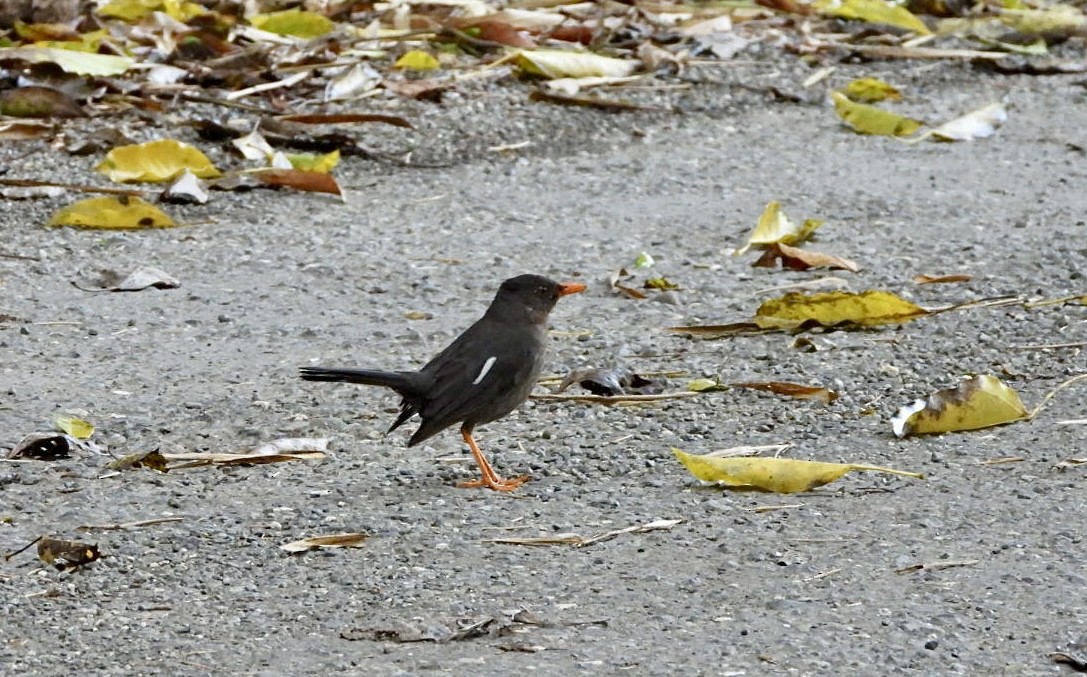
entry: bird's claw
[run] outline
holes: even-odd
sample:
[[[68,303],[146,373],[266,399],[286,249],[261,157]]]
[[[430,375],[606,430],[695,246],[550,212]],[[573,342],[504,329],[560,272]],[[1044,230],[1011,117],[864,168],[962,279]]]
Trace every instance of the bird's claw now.
[[[474,480],[459,482],[456,487],[463,488],[488,488],[496,491],[509,492],[515,490],[530,479],[528,475],[524,475],[513,478],[505,479],[498,477],[484,477]]]

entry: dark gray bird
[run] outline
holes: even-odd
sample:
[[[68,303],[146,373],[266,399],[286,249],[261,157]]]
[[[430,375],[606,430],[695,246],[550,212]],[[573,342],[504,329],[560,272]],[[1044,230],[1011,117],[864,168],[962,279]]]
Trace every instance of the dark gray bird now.
[[[461,424],[461,434],[479,467],[482,478],[457,485],[463,487],[485,487],[500,491],[511,491],[525,482],[528,476],[505,480],[495,473],[473,438],[473,428],[508,415],[527,399],[539,375],[544,362],[548,316],[560,297],[582,291],[587,287],[580,283],[559,283],[542,276],[527,274],[505,280],[483,316],[417,372],[392,372],[366,369],[307,367],[301,368],[301,377],[306,380],[356,383],[391,388],[402,397],[400,413],[387,432],[395,430],[414,415],[419,414],[422,423],[407,443],[409,447],[420,443],[457,422]]]

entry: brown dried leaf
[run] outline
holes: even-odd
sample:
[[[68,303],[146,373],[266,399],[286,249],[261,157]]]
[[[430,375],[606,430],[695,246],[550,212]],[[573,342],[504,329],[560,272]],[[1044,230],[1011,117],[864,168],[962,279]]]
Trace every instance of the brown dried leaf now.
[[[954,274],[935,276],[937,275],[919,274],[913,278],[913,282],[920,285],[923,284],[949,283],[965,282],[971,280],[973,276],[968,274]]]
[[[297,553],[326,548],[341,548],[358,547],[370,536],[365,533],[342,533],[336,534],[309,537],[287,543],[280,546],[282,550],[293,553]]]
[[[813,268],[825,268],[846,270],[852,272],[858,272],[859,267],[854,261],[827,254],[805,250],[782,243],[773,243],[768,246],[760,258],[753,263],[752,267],[775,267],[779,259],[784,268],[801,271]]]
[[[66,436],[53,433],[31,433],[23,438],[9,453],[7,458],[46,461],[53,461],[64,458],[68,458],[71,450],[71,444]]]
[[[81,108],[79,104],[67,95],[53,88],[34,86],[27,86],[0,92],[0,114],[23,118],[67,118],[86,117],[87,113]]]
[[[100,555],[97,544],[89,545],[80,542],[57,539],[50,537],[43,537],[38,541],[37,552],[39,559],[47,564],[52,564],[59,570],[71,570],[99,559]]]
[[[758,390],[800,399],[821,399],[828,405],[839,398],[838,392],[822,387],[786,382],[742,382],[729,384],[732,387]]]
[[[342,192],[338,184],[332,176],[326,173],[293,169],[267,169],[252,173],[262,184],[275,188],[290,188],[303,191],[329,194],[341,196]]]
[[[345,113],[337,114],[294,114],[279,116],[279,120],[304,124],[339,124],[376,122],[409,129],[414,129],[413,125],[403,117],[381,114]]]

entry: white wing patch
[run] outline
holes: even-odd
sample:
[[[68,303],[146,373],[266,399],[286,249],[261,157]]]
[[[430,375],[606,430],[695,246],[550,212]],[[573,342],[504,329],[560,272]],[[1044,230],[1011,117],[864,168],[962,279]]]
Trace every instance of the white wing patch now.
[[[484,363],[479,374],[472,383],[472,385],[477,385],[482,382],[494,365],[496,361],[496,356],[491,356]]]

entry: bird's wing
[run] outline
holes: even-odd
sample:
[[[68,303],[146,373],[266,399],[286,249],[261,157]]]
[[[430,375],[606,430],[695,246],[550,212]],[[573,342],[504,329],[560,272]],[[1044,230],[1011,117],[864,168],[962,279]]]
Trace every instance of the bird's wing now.
[[[432,378],[432,385],[420,410],[422,424],[410,442],[414,444],[453,424],[467,420],[477,423],[484,423],[505,415],[524,401],[534,384],[542,362],[541,338],[531,327],[514,331],[508,326],[501,327],[501,339],[496,338],[494,324],[481,319],[420,370]]]

